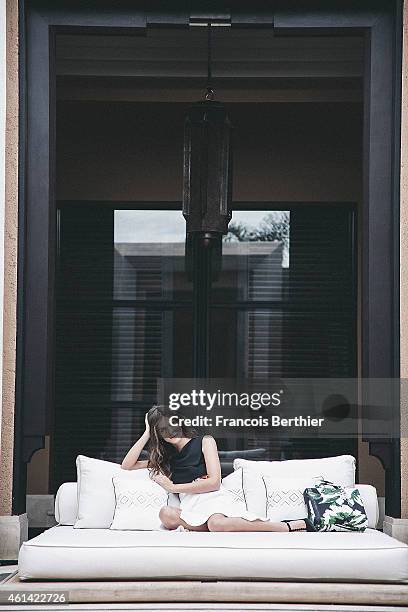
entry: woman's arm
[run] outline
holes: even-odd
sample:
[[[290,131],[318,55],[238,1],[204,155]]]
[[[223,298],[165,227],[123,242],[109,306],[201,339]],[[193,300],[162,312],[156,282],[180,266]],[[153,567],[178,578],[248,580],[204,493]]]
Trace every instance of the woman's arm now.
[[[145,421],[146,429],[142,435],[131,448],[126,455],[123,460],[121,466],[124,469],[131,470],[145,468],[148,466],[148,460],[143,460],[139,461],[138,459],[142,450],[148,441],[150,437],[150,431],[146,414]]]
[[[204,436],[202,443],[202,448],[205,461],[208,478],[198,479],[190,483],[174,484],[169,478],[159,473],[154,479],[169,492],[178,493],[204,493],[218,490],[221,485],[221,468],[215,439],[211,436]]]

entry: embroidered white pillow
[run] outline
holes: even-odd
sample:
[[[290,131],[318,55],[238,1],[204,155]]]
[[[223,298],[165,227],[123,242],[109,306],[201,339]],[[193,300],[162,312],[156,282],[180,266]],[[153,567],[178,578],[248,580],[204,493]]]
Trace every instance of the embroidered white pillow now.
[[[296,478],[279,479],[272,477],[262,476],[265,489],[266,515],[271,521],[294,520],[308,517],[308,513],[303,494],[304,490],[308,487],[314,486],[316,480],[312,478]]]
[[[157,530],[161,529],[161,522],[159,516],[160,509],[168,504],[169,495],[166,490],[151,479],[147,480],[141,479],[134,481],[128,478],[113,476],[112,479],[116,500],[116,502],[113,520],[109,528],[113,530]]]
[[[113,518],[115,506],[115,498],[112,480],[113,475],[122,475],[133,480],[150,480],[148,469],[126,470],[119,464],[82,455],[78,455],[76,460],[77,472],[78,513],[74,528],[109,528]]]

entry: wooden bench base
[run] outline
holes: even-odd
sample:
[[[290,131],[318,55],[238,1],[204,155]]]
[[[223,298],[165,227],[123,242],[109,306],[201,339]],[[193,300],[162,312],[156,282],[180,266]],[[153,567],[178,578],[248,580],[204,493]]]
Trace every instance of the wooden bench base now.
[[[408,584],[358,583],[286,582],[219,581],[215,582],[197,581],[136,581],[132,580],[112,581],[21,581],[16,573],[0,586],[1,593],[10,591],[27,592],[33,591],[54,592],[64,591],[68,593],[70,603],[143,602],[202,602],[281,603],[381,605],[408,606]]]

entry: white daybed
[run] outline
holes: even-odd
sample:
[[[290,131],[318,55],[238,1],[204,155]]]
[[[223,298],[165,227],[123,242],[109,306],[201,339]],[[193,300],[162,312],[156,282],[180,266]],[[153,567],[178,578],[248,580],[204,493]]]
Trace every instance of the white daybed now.
[[[77,529],[73,527],[77,514],[77,483],[63,483],[56,494],[55,514],[58,524],[32,539],[24,542],[19,552],[18,576],[21,581],[38,580],[161,580],[274,581],[298,581],[365,583],[408,583],[408,546],[401,542],[375,529],[378,518],[378,507],[375,489],[367,485],[357,485],[363,497],[371,527],[362,533],[358,532],[232,533],[165,531],[115,531],[108,529]]]

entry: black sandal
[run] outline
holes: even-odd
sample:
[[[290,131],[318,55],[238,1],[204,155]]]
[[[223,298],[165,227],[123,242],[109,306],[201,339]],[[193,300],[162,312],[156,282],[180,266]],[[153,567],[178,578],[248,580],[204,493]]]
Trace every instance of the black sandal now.
[[[313,524],[312,523],[308,518],[305,518],[301,519],[297,519],[299,520],[303,520],[305,523],[306,528],[300,528],[292,529],[290,525],[291,521],[292,523],[294,521],[285,520],[281,521],[288,525],[289,532],[300,531],[314,532],[317,531]]]
[[[300,531],[305,531],[308,529],[304,528],[300,528],[292,529],[290,525],[291,522],[293,522],[293,520],[282,520],[282,522],[287,524],[289,532]],[[302,519],[300,520],[305,520],[303,519]]]

